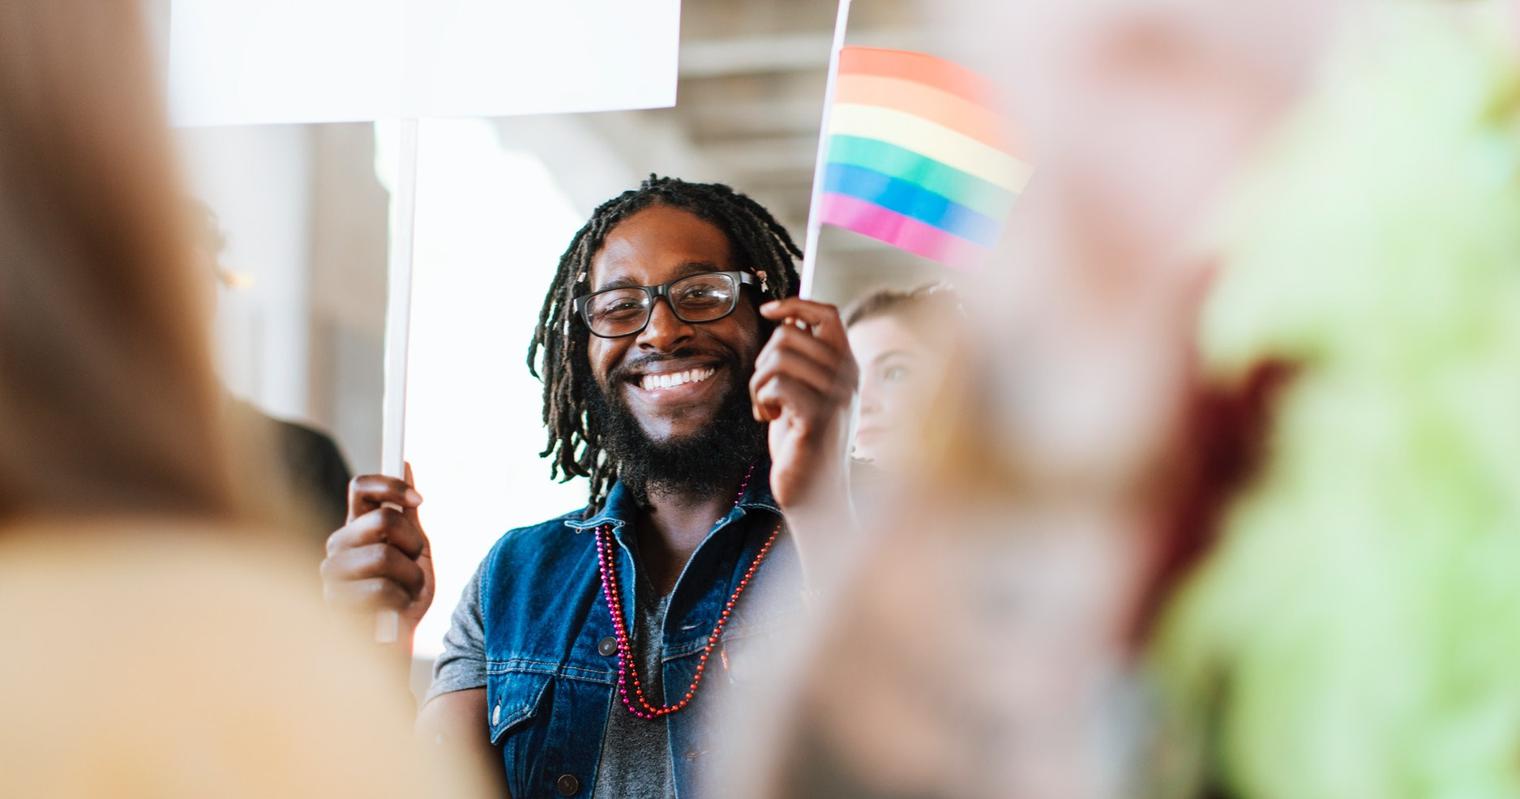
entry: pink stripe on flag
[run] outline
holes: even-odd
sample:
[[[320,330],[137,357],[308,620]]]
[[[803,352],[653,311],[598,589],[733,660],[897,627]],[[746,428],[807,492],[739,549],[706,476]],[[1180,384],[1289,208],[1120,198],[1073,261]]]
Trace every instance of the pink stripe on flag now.
[[[945,265],[966,268],[975,266],[988,255],[988,250],[970,241],[867,201],[835,193],[827,193],[823,196],[821,214],[824,223],[842,227],[892,245]]]

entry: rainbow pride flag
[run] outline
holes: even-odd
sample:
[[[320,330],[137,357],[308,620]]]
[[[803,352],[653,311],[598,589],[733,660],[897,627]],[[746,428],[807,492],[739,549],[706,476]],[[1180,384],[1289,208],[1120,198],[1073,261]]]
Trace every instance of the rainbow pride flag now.
[[[822,223],[848,229],[947,265],[972,266],[997,244],[1011,206],[1029,178],[1031,168],[1014,154],[997,107],[995,88],[982,76],[952,62],[915,52],[846,46],[840,52],[819,210]]]

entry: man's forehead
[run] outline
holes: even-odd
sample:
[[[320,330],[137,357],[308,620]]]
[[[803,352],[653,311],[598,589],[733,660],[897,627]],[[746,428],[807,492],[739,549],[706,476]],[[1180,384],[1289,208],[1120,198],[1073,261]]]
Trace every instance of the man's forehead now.
[[[646,282],[661,282],[697,271],[732,268],[731,245],[726,235],[715,225],[687,211],[664,207],[654,207],[640,212],[618,224],[606,237],[601,248],[592,260],[590,277],[594,286],[624,277]]]

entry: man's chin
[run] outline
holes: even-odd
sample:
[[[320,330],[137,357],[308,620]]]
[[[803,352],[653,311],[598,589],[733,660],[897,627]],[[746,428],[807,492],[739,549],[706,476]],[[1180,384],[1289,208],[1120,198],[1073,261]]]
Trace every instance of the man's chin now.
[[[607,403],[605,394],[593,398],[592,409],[603,432],[603,446],[617,465],[619,476],[639,495],[674,491],[731,489],[735,474],[764,455],[764,428],[753,420],[745,384],[736,380],[703,402],[656,409],[638,402],[629,402],[629,394],[614,395],[616,404]]]
[[[717,413],[704,413],[698,418],[685,417],[674,423],[662,420],[653,424],[640,419],[640,426],[649,445],[659,450],[675,450],[696,444],[717,427],[723,426],[717,419]]]

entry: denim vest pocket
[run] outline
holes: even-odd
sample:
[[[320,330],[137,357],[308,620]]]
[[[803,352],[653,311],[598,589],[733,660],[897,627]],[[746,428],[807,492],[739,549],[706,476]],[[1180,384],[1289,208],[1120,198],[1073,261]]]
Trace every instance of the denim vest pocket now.
[[[552,679],[550,674],[511,669],[489,672],[487,678],[488,718],[491,744],[501,749],[509,787],[513,796],[526,795],[541,767],[539,761],[544,750],[549,705],[552,701],[550,686]]]

